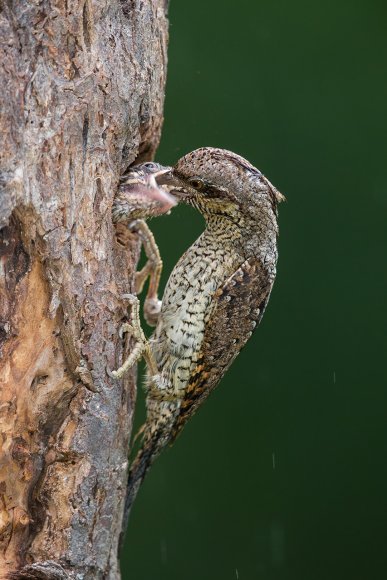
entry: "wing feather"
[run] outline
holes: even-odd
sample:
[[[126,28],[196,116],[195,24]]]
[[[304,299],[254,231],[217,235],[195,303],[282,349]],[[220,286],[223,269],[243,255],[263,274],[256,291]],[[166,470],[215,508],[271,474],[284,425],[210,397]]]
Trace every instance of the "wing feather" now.
[[[243,347],[262,318],[273,284],[274,276],[267,271],[259,260],[254,257],[247,260],[236,270],[216,292],[214,296],[214,306],[212,314],[206,326],[201,350],[194,369],[191,373],[185,396],[182,402],[179,416],[176,421],[172,436],[172,441],[176,438],[186,421],[196,410],[201,403],[217,385]]]

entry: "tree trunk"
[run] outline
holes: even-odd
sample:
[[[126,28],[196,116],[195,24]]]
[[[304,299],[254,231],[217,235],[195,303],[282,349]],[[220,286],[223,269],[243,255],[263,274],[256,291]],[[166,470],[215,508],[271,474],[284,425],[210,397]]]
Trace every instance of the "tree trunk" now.
[[[111,219],[111,206],[120,173],[133,162],[152,158],[159,141],[165,85],[167,33],[166,0],[3,0],[0,4],[0,63],[2,95],[0,124],[1,144],[0,186],[1,254],[0,285],[1,398],[0,403],[0,578],[46,578],[119,579],[117,552],[126,483],[127,455],[135,398],[135,373],[122,381],[113,381],[105,371],[117,367],[126,353],[117,332],[126,314],[126,305],[120,294],[133,290],[133,274],[139,254],[138,240],[128,235],[126,248],[119,245]]]

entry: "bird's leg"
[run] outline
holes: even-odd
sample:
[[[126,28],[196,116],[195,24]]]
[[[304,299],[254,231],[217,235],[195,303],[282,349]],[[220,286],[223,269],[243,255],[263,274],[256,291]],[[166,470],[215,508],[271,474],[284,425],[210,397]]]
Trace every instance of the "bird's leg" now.
[[[147,323],[151,326],[156,325],[161,308],[161,302],[158,298],[158,288],[160,280],[162,268],[162,262],[159,250],[154,237],[151,231],[144,220],[137,220],[129,225],[129,229],[136,231],[141,238],[148,261],[142,269],[136,273],[135,284],[137,294],[141,292],[148,277],[149,277],[149,285],[147,295],[144,304],[144,316]]]
[[[127,323],[123,324],[120,330],[120,336],[127,332],[131,334],[135,338],[136,342],[131,352],[121,367],[110,373],[113,378],[119,379],[139,360],[143,357],[147,365],[150,376],[155,376],[158,372],[157,366],[151,349],[148,341],[145,336],[141,326],[139,308],[140,310],[140,303],[136,296],[129,294],[124,294],[122,297],[128,299],[131,309],[131,324]]]
[[[148,260],[143,268],[135,274],[135,284],[136,294],[140,294],[142,291],[147,278],[151,275],[152,265],[152,261]]]

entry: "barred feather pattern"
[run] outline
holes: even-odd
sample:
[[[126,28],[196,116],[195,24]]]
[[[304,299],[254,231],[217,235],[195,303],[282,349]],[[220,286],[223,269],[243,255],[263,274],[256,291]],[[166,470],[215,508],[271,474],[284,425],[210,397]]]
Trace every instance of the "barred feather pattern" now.
[[[174,268],[165,288],[160,316],[150,343],[158,371],[157,375],[147,376],[147,417],[142,434],[142,445],[130,468],[124,522],[125,529],[130,509],[142,481],[153,462],[165,446],[174,441],[188,420],[217,385],[262,319],[276,275],[277,249],[277,204],[283,197],[261,173],[245,160],[228,151],[210,148],[201,148],[184,157],[175,165],[173,178],[178,192],[185,191],[184,201],[196,207],[206,218],[206,229],[198,239],[184,254]]]

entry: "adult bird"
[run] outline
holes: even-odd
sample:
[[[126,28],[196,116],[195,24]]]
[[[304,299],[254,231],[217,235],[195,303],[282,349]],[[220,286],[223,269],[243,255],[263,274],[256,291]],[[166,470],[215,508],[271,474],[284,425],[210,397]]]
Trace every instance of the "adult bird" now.
[[[170,171],[163,174],[157,181],[167,187],[170,193],[199,210],[206,220],[206,229],[180,259],[172,271],[164,292],[161,310],[155,331],[149,342],[145,346],[148,366],[147,381],[147,418],[142,430],[142,444],[130,468],[124,523],[141,482],[151,464],[165,446],[173,442],[188,420],[217,385],[251,335],[263,316],[276,275],[278,225],[277,220],[277,206],[284,198],[262,173],[241,156],[223,149],[204,147],[183,156]],[[133,321],[131,329],[140,323]]]

